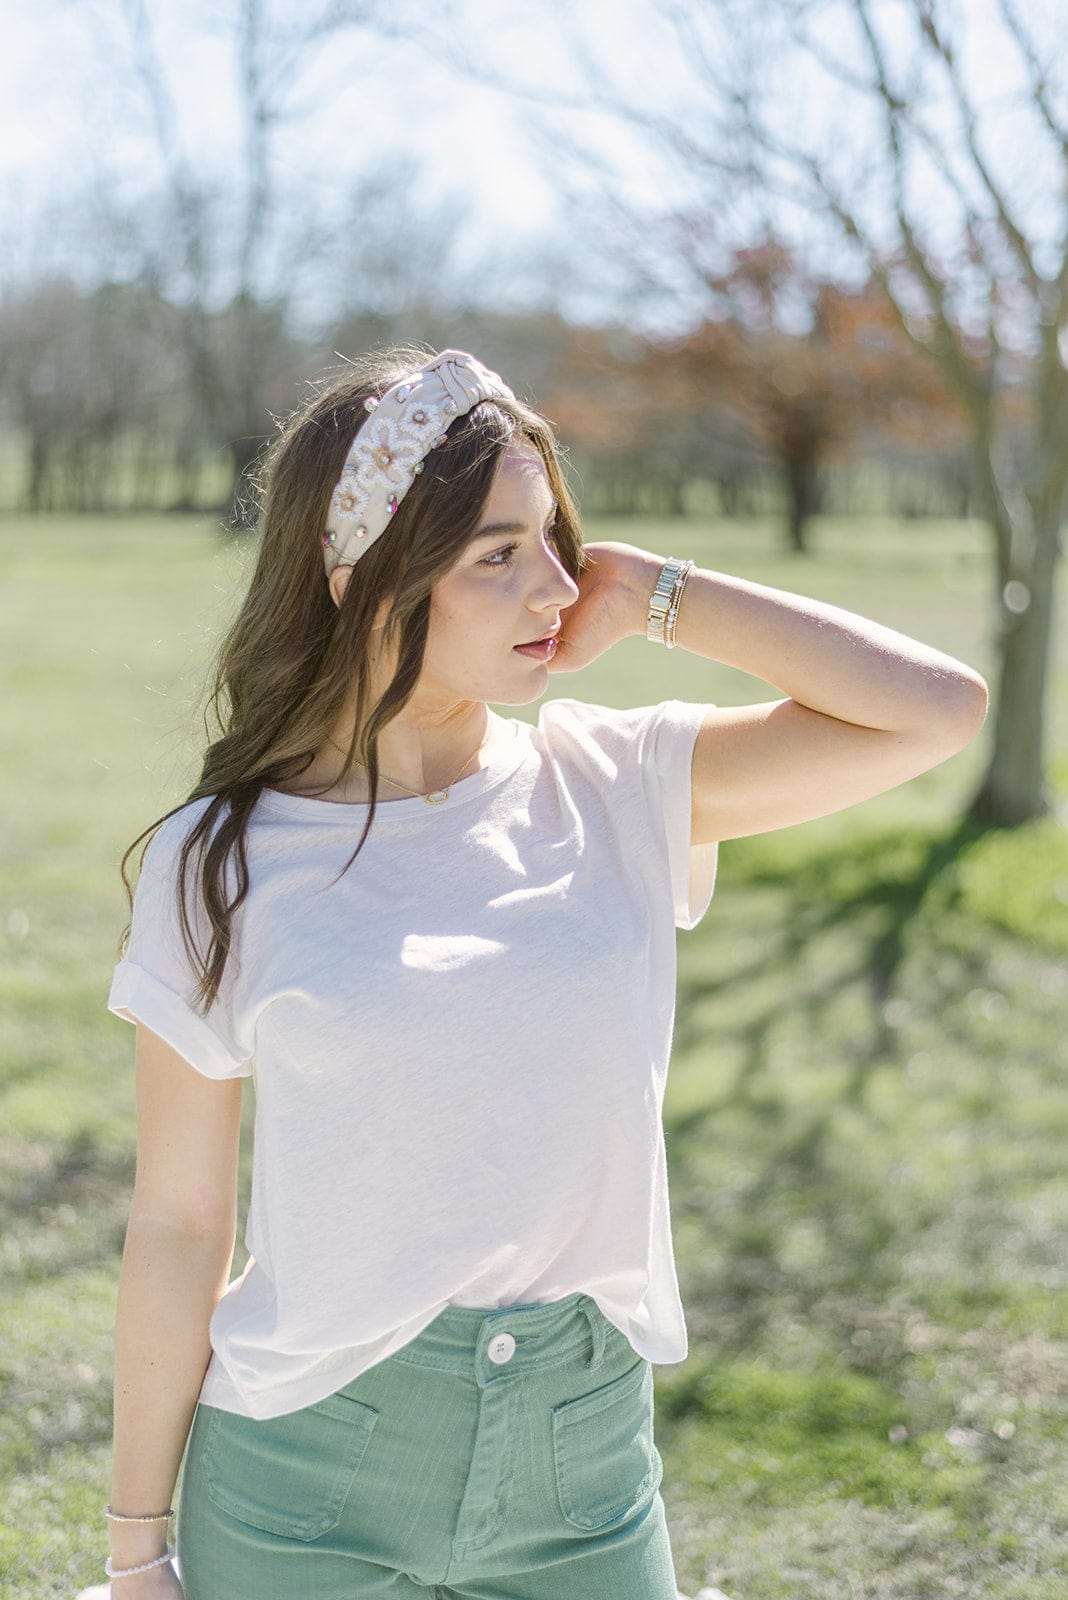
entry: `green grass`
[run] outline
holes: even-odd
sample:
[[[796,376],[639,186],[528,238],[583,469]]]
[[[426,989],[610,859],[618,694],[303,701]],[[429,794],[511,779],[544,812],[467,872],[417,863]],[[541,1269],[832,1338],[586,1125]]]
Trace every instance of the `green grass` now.
[[[736,1600],[1050,1599],[1068,1590],[1068,1355],[1065,1008],[1068,991],[1068,844],[1058,819],[985,835],[958,822],[987,757],[989,726],[966,752],[908,784],[840,816],[723,846],[717,895],[701,928],[680,936],[680,1006],[666,1112],[676,1247],[692,1345],[686,1363],[657,1369],[658,1433],[680,1585],[689,1593],[715,1582]],[[0,866],[0,1483],[0,1596],[47,1600],[99,1580],[108,1466],[111,1317],[133,1155],[132,1032],[103,1008],[124,910],[115,865],[128,840],[188,786],[199,753],[195,712],[211,643],[235,603],[252,548],[190,518],[0,520],[0,594],[6,717],[0,780],[6,847]],[[950,651],[992,676],[990,582],[982,530],[962,524],[818,523],[809,559],[787,555],[764,524],[600,523],[588,530],[839,603]],[[777,698],[780,691],[711,662],[629,640],[580,675],[555,679],[551,691],[624,706],[669,697],[728,703]],[[1050,688],[1050,779],[1062,806],[1068,786],[1068,659],[1060,655]]]

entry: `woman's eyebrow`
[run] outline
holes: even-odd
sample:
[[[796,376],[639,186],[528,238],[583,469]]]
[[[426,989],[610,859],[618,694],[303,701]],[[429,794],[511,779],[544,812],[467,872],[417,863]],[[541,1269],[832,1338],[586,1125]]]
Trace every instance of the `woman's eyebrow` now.
[[[473,539],[480,539],[492,536],[521,534],[527,531],[527,524],[516,522],[501,522],[490,524],[480,529],[473,535]],[[555,516],[559,508],[558,502],[554,500],[551,509],[546,518],[546,523]]]

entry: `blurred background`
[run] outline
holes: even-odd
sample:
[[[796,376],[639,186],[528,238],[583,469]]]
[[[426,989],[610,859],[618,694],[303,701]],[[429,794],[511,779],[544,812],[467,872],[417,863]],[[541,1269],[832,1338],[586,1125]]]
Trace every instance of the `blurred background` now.
[[[905,1600],[956,1595],[1042,1600],[1068,1591],[1065,1002],[1068,991],[1068,643],[1058,609],[1068,458],[1068,17],[1064,0],[496,0],[156,0],[0,1],[0,665],[3,669],[0,1026],[0,1595],[39,1600],[97,1581],[105,1548],[112,1308],[133,1166],[132,1033],[104,1010],[125,909],[117,862],[133,836],[186,793],[198,768],[209,663],[255,555],[254,464],[277,424],[329,367],[393,340],[469,348],[556,423],[590,539],[616,538],[847,607],[955,654],[985,673],[993,694],[988,724],[967,751],[909,784],[838,816],[723,846],[717,894],[701,928],[679,936],[679,1010],[666,1117],[678,1266],[692,1342],[686,1363],[656,1369],[664,1489],[682,1589],[718,1586],[733,1600]],[[549,690],[607,704],[764,701],[779,691],[724,666],[631,640]]]

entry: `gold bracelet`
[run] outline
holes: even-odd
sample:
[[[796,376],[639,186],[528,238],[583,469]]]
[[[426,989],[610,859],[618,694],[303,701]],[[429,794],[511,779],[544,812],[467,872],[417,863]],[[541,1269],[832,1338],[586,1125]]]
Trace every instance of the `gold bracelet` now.
[[[168,1520],[173,1514],[173,1507],[168,1508],[165,1512],[151,1515],[128,1515],[115,1513],[109,1503],[105,1508],[105,1517],[110,1521],[121,1523],[140,1523],[145,1524]]]
[[[684,560],[680,558],[668,558],[662,569],[649,601],[646,636],[650,642],[665,644],[668,649],[676,647],[675,628],[678,610],[685,584],[695,564],[692,560]]]
[[[683,568],[677,579],[668,613],[665,622],[665,643],[668,648],[674,648],[678,645],[675,635],[677,618],[683,592],[690,573],[694,570],[695,563],[691,560],[684,562]]]
[[[659,575],[648,603],[646,637],[650,642],[665,643],[665,622],[679,574],[684,563],[678,558],[667,558]]]

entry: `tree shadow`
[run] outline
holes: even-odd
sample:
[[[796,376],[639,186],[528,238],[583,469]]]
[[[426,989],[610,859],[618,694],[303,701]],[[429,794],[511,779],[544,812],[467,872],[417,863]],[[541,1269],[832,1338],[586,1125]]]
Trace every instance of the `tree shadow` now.
[[[873,1067],[905,1069],[900,1014],[911,1014],[901,986],[912,929],[925,916],[927,936],[959,898],[955,871],[961,859],[989,830],[967,818],[931,840],[907,832],[847,844],[801,865],[787,882],[763,868],[751,873],[742,887],[773,884],[787,893],[787,913],[776,953],[733,966],[728,974],[689,973],[681,980],[675,1046],[681,1065],[710,1051],[707,1020],[714,1003],[742,995],[751,1005],[752,1017],[731,1028],[730,1044],[741,1060],[726,1088],[675,1114],[666,1111],[674,1215],[715,1231],[711,1261],[688,1260],[687,1273],[694,1296],[724,1310],[728,1342],[743,1344],[759,1336],[773,1310],[788,1304],[801,1313],[829,1289],[893,1290],[900,1223],[893,1199],[862,1172],[843,1172],[842,1113],[862,1118],[871,1130],[880,1125],[867,1103]],[[823,1086],[810,1107],[799,1104],[795,1085],[770,1072],[776,1048],[775,1035],[786,1013],[811,1054],[812,1042],[826,1038],[840,1077],[832,1094]],[[942,945],[935,931],[935,950],[946,962],[929,961],[924,970],[926,1010],[941,1016],[950,1000],[982,982],[987,970],[986,953],[979,943]],[[715,1192],[718,1124],[739,1127],[739,1117],[752,1132],[744,1183],[725,1201]],[[806,1275],[782,1263],[783,1230],[799,1218],[819,1236],[814,1254],[834,1271]],[[850,1021],[848,1047],[843,1046],[842,1019],[831,1015],[848,991],[864,995],[864,1034]],[[834,959],[814,970],[822,949],[833,946]]]
[[[34,1282],[114,1261],[121,1249],[134,1171],[133,1151],[104,1147],[94,1129],[82,1127],[58,1142],[7,1140],[0,1142],[0,1234],[4,1238],[9,1260],[7,1285],[10,1292],[17,1281]]]

